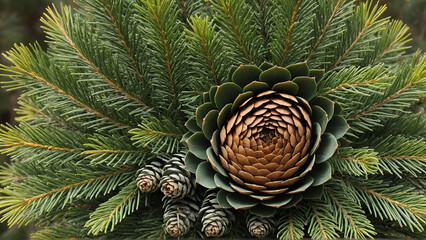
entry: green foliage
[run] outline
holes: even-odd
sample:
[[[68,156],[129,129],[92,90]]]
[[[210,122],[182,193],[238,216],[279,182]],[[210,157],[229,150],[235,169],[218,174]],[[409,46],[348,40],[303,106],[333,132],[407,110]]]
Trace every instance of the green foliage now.
[[[284,66],[304,60],[304,55],[309,47],[313,30],[313,24],[314,12],[319,5],[314,1],[300,1],[283,0],[276,3],[275,4],[276,11],[272,12],[273,20],[273,25],[271,35],[271,42],[270,46],[273,63],[280,66]]]
[[[336,46],[339,46],[342,34],[346,31],[345,27],[345,23],[352,15],[354,6],[352,5],[352,1],[338,0],[329,1],[325,0],[317,1],[319,2],[318,11],[315,13],[313,21],[313,34],[314,36],[311,41],[311,48],[307,57],[306,60],[312,68],[321,68],[327,65],[333,56],[333,52]]]
[[[171,153],[178,152],[181,147],[180,141],[184,132],[183,129],[184,128],[181,124],[180,126],[170,120],[166,119],[159,119],[153,117],[149,118],[143,118],[141,122],[138,127],[129,131],[129,133],[133,135],[131,139],[136,146],[143,148],[147,148],[151,149],[151,152],[156,153],[163,151],[166,153]]]
[[[421,138],[426,136],[426,128],[423,127],[426,125],[426,117],[422,112],[417,114],[406,114],[402,115],[395,119],[384,124],[383,128],[381,130],[377,130],[376,132],[378,136],[382,135],[385,133],[395,135],[402,135],[406,137],[415,137]]]
[[[107,168],[98,166],[89,168],[87,165],[80,166],[76,164],[68,163],[61,171],[53,166],[49,167],[45,166],[31,165],[21,165],[21,168],[27,168],[31,167],[41,175],[31,175],[20,180],[20,184],[16,184],[2,190],[3,196],[0,197],[2,210],[2,221],[8,221],[9,224],[26,224],[35,220],[43,216],[53,210],[64,208],[69,204],[82,199],[88,199],[97,198],[100,194],[104,195],[114,190],[121,185],[132,180],[135,171],[130,165],[120,169]],[[10,178],[20,178],[21,176],[17,175],[13,172],[9,172],[5,177]],[[3,178],[2,181],[8,180]]]
[[[331,159],[332,179],[325,185],[322,197],[295,203],[294,207],[279,210],[275,217],[279,239],[298,239],[309,236],[314,239],[392,237],[422,237],[426,221],[426,164],[426,122],[424,113],[412,114],[412,106],[426,96],[426,57],[419,52],[408,56],[410,36],[407,26],[401,22],[382,17],[386,7],[367,1],[358,5],[349,0],[253,0],[249,1],[237,0],[75,0],[80,7],[75,10],[64,6],[48,8],[41,21],[47,36],[48,49],[44,51],[40,44],[16,45],[3,55],[11,65],[0,65],[0,75],[9,78],[2,83],[7,90],[22,90],[18,111],[20,124],[16,126],[4,125],[0,126],[0,152],[11,157],[12,163],[1,168],[0,181],[4,185],[0,198],[1,220],[12,224],[25,225],[34,221],[38,231],[31,236],[35,239],[61,239],[94,237],[102,239],[127,238],[166,238],[161,211],[161,194],[143,195],[138,191],[135,182],[137,168],[159,156],[168,156],[186,149],[180,138],[185,135],[184,123],[195,114],[195,109],[207,95],[201,94],[212,86],[228,82],[232,65],[270,63],[283,66],[305,61],[311,69],[326,69],[321,79],[316,78],[318,94],[334,101],[334,109],[342,108],[342,115],[352,128],[338,143],[338,149]],[[237,212],[231,237],[249,237],[241,212]]]
[[[371,140],[368,145],[374,148],[378,153],[378,157],[380,160],[380,167],[384,170],[400,177],[404,174],[415,176],[421,175],[426,173],[426,140],[422,138],[414,139],[401,136],[394,136],[390,135],[382,138],[376,138]]]
[[[333,169],[338,172],[355,176],[367,176],[371,174],[375,174],[380,171],[379,160],[376,153],[372,149],[364,148],[355,149],[350,147],[341,147],[336,155],[329,160],[330,163]]]
[[[90,160],[91,164],[103,164],[114,167],[129,164],[138,164],[142,162],[141,159],[149,159],[150,155],[148,151],[143,149],[135,148],[129,140],[128,137],[124,137],[119,135],[114,135],[111,137],[107,137],[99,135],[95,135],[94,137],[89,138],[90,142],[85,144],[87,150],[82,153],[86,156],[86,160]]]
[[[77,161],[82,160],[80,154],[83,149],[83,145],[87,140],[81,133],[52,127],[32,127],[24,123],[23,123],[15,127],[0,125],[0,147],[8,147],[2,149],[1,153],[9,155],[13,160],[25,162],[32,162],[45,166],[54,164],[55,165],[59,165],[71,161]]]
[[[389,19],[380,17],[386,9],[386,6],[381,6],[373,1],[368,1],[359,4],[355,9],[352,16],[345,21],[346,25],[346,30],[340,36],[340,40],[338,44],[339,47],[335,49],[329,60],[330,64],[323,66],[327,69],[336,70],[351,66],[358,65],[367,59],[365,58],[376,44],[379,39],[378,35],[384,28]]]
[[[291,208],[287,210],[284,210],[278,221],[278,228],[277,237],[280,239],[299,239],[303,238],[305,234],[304,230],[307,222],[306,214],[306,210],[303,206],[299,206],[295,208]]]
[[[351,195],[351,197],[366,206],[368,212],[381,219],[387,219],[398,222],[400,226],[408,226],[411,230],[415,229],[422,231],[426,222],[426,207],[426,198],[424,194],[402,185],[395,185],[388,181],[384,180],[387,177],[382,177],[378,180],[372,179],[354,182],[354,180],[350,178],[343,178],[345,188]]]
[[[264,52],[263,47],[263,41],[261,37],[261,29],[257,20],[256,22],[256,16],[252,6],[245,1],[241,0],[215,0],[211,2],[216,10],[215,14],[216,22],[222,33],[226,54],[229,54],[230,58],[234,59],[234,65],[251,63],[258,65],[265,60],[263,56]]]
[[[203,18],[199,16],[189,18],[189,24],[191,28],[191,31],[187,31],[189,41],[192,43],[192,47],[190,48],[193,65],[193,71],[190,75],[198,79],[206,81],[198,82],[196,88],[205,91],[209,89],[212,84],[219,85],[227,80],[228,68],[224,67],[233,63],[227,56],[223,54],[224,47],[223,38],[217,31],[216,27],[208,17]]]
[[[335,217],[332,212],[331,206],[324,201],[317,200],[306,203],[308,210],[307,208],[308,229],[307,229],[309,236],[313,239],[333,239],[339,236],[336,231],[338,229],[338,225],[336,224]]]
[[[140,19],[140,24],[143,29],[143,38],[147,45],[147,54],[154,60],[148,65],[150,80],[150,89],[153,102],[152,108],[160,110],[164,115],[173,117],[179,109],[183,91],[187,90],[189,78],[187,70],[185,72],[187,61],[187,49],[184,39],[183,25],[180,19],[180,15],[177,4],[173,1],[145,0],[147,1],[140,1],[140,5],[136,5]]]
[[[375,233],[373,226],[365,215],[364,211],[361,208],[357,203],[355,199],[352,199],[350,194],[348,194],[343,190],[342,192],[342,183],[338,180],[333,180],[329,182],[325,188],[324,198],[327,204],[331,206],[332,210],[335,214],[334,216],[339,227],[339,231],[343,233],[344,238],[350,239],[367,238],[372,238]]]
[[[87,221],[84,227],[89,227],[89,234],[93,234],[96,235],[101,232],[113,231],[115,225],[121,221],[128,215],[132,213],[138,209],[140,205],[141,194],[136,185],[136,181],[132,181],[122,188],[118,194],[110,198],[105,202],[99,205],[99,207],[94,212],[90,214],[90,220]]]

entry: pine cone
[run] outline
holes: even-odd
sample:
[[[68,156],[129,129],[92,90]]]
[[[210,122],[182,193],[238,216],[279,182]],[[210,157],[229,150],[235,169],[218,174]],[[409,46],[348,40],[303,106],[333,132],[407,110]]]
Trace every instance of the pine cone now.
[[[247,227],[251,235],[258,238],[263,238],[267,236],[273,232],[274,226],[274,222],[272,218],[265,218],[250,214],[247,217]]]
[[[194,195],[192,196],[186,196],[185,198],[179,199],[164,197],[163,199],[164,203],[163,207],[164,211],[163,219],[165,227],[167,231],[170,235],[174,237],[178,237],[186,235],[189,231],[195,225],[198,214],[200,202],[198,195]]]
[[[175,198],[182,198],[188,195],[193,195],[195,191],[195,185],[196,187],[195,178],[191,174],[185,167],[183,157],[184,159],[184,153],[180,153],[174,155],[163,168],[162,175],[160,183],[161,187],[161,191],[168,197]]]
[[[147,192],[147,193],[155,191],[159,188],[159,184],[161,176],[161,172],[165,162],[163,159],[158,159],[156,160],[151,162],[139,170],[139,174],[137,178],[137,185],[139,189],[143,192]]]
[[[188,121],[186,125],[193,134],[187,141],[190,153],[185,158],[187,167],[196,173],[197,182],[208,188],[221,188],[219,202],[223,207],[233,207],[237,209],[248,209],[254,207],[251,212],[264,216],[272,216],[275,211],[266,208],[278,208],[289,203],[294,204],[302,198],[301,192],[313,187],[321,185],[331,178],[331,166],[326,160],[332,156],[337,148],[337,139],[346,133],[348,126],[344,118],[337,115],[341,109],[330,100],[321,96],[316,96],[317,87],[314,75],[318,75],[318,70],[310,70],[304,62],[283,68],[264,63],[260,68],[252,65],[242,65],[233,72],[232,81],[213,88],[204,95],[204,104],[197,108],[196,117]]]
[[[203,201],[199,214],[202,218],[201,217],[202,228],[201,230],[209,237],[220,237],[226,233],[231,229],[231,222],[235,221],[235,217],[233,213],[229,210],[220,207],[217,201],[216,196],[216,192],[207,192],[207,195]]]

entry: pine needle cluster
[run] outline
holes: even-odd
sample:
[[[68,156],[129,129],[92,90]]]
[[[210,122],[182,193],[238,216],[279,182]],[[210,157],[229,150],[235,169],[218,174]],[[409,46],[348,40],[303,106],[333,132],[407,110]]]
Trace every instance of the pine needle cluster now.
[[[368,1],[357,5],[351,0],[177,0],[74,0],[80,6],[75,9],[62,5],[49,7],[41,19],[49,47],[45,52],[38,43],[16,46],[4,54],[10,65],[0,65],[0,75],[10,77],[2,86],[8,90],[22,89],[19,103],[20,124],[0,126],[0,152],[9,156],[13,164],[2,167],[0,180],[3,185],[0,198],[1,219],[10,225],[35,223],[38,231],[32,235],[34,239],[63,239],[93,237],[104,238],[168,238],[162,219],[162,192],[149,194],[140,192],[136,183],[138,170],[158,157],[167,158],[186,149],[181,141],[187,131],[185,125],[202,101],[202,94],[212,86],[230,81],[228,74],[233,65],[271,63],[280,67],[305,61],[311,69],[324,69],[324,75],[318,82],[318,95],[325,96],[341,106],[341,113],[350,126],[350,130],[339,142],[339,148],[330,160],[333,176],[326,184],[320,198],[305,198],[294,206],[280,209],[276,217],[274,235],[281,239],[297,239],[310,236],[314,239],[391,237],[411,238],[425,238],[426,210],[426,121],[423,113],[413,114],[409,108],[426,94],[426,57],[420,52],[408,53],[410,36],[407,25],[383,16],[387,7]],[[251,235],[240,227],[246,225],[244,212],[237,211],[232,223],[233,231],[226,231],[230,237],[243,238]],[[201,237],[202,233],[193,228],[188,236]]]

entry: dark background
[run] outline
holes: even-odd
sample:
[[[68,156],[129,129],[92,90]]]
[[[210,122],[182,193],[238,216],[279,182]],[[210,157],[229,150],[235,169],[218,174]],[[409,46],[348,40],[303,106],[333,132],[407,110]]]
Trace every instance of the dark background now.
[[[52,4],[72,4],[72,0],[0,0],[0,52],[2,53],[10,49],[16,43],[32,43],[36,41],[40,43],[44,46],[44,37],[41,29],[39,20],[42,15],[45,8]],[[412,50],[414,51],[419,48],[424,51],[426,48],[426,0],[382,0],[381,2],[388,5],[388,9],[384,16],[390,16],[395,19],[400,19],[410,26],[413,40],[410,44],[413,46]],[[6,92],[0,89],[0,123],[7,123],[15,124],[13,111],[16,107],[16,100],[19,95],[19,92]],[[5,224],[0,224],[0,240],[20,240],[29,239],[29,233],[33,231],[32,225],[18,230],[16,226],[9,229]],[[7,160],[5,156],[0,155],[0,166]],[[0,57],[0,63],[7,64],[4,57]],[[6,79],[0,76],[0,82]]]

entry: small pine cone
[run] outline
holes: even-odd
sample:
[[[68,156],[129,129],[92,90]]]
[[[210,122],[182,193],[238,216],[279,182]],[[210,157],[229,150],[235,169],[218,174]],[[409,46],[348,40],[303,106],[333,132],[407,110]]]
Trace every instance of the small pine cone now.
[[[217,201],[216,192],[206,192],[207,195],[203,201],[200,211],[199,216],[201,216],[202,231],[209,237],[220,237],[231,229],[231,222],[235,220],[235,216],[231,211],[227,209],[221,208]]]
[[[165,164],[165,161],[161,159],[157,159],[149,163],[139,170],[139,174],[137,178],[137,185],[139,189],[143,192],[147,192],[147,193],[155,191],[159,188],[159,184],[161,177],[161,173],[162,169]]]
[[[173,198],[182,198],[188,195],[193,195],[195,191],[195,185],[196,187],[195,178],[188,170],[186,170],[184,162],[184,153],[178,153],[173,156],[167,163],[163,168],[162,175],[160,183],[161,187],[161,191],[168,197]]]
[[[184,198],[180,199],[165,197],[163,199],[164,203],[163,207],[164,211],[163,219],[165,228],[170,235],[174,237],[178,237],[186,235],[189,231],[195,224],[197,219],[198,212],[200,207],[200,198],[195,195],[193,196],[187,196]]]
[[[272,218],[264,218],[253,214],[249,214],[247,217],[247,226],[249,231],[252,236],[259,238],[263,238],[272,233],[272,232],[274,228],[274,223]]]

